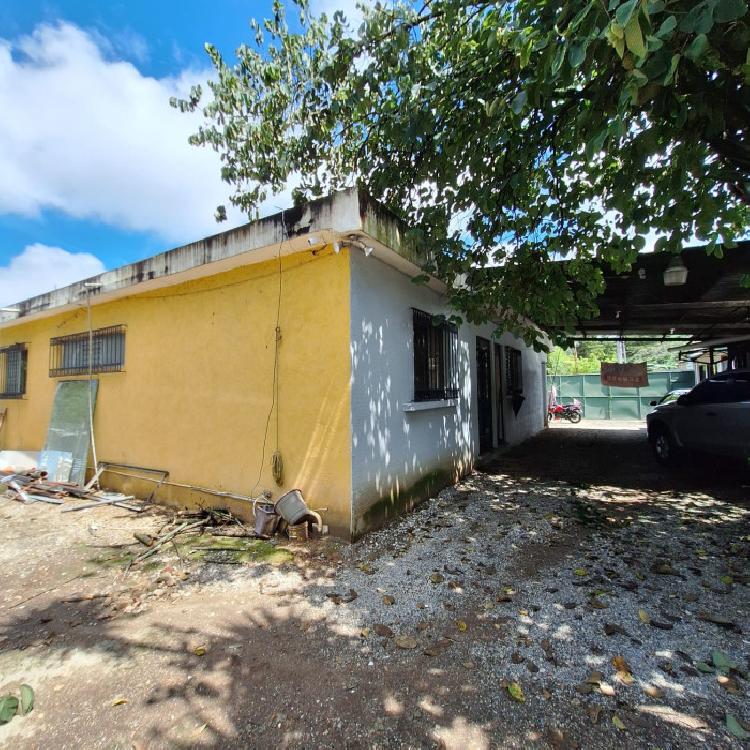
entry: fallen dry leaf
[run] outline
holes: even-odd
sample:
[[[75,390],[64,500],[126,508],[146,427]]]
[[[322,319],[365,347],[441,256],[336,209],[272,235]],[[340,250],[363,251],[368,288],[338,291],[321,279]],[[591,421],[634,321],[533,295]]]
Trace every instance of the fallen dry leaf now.
[[[600,672],[595,670],[590,673],[584,682],[594,685],[599,685],[603,680],[603,674]]]
[[[649,614],[642,609],[638,609],[638,616],[640,621],[646,624],[651,624],[651,618]]]
[[[611,658],[611,662],[612,666],[619,672],[620,671],[633,672],[630,666],[622,655],[617,655]]]
[[[618,635],[626,635],[626,631],[620,626],[614,623],[604,623],[604,629],[605,635],[609,636]]]
[[[663,690],[653,685],[646,684],[643,689],[646,694],[650,697],[656,700],[659,700],[663,698],[664,694]]]
[[[615,695],[615,691],[613,687],[606,682],[602,682],[599,686],[599,690],[601,694],[607,697],[612,697]]]
[[[383,604],[386,605],[390,606],[395,604],[395,599],[393,596],[389,595],[384,595],[382,598]]]
[[[737,694],[740,692],[739,685],[735,679],[722,675],[717,676],[717,680],[721,687],[731,694]]]
[[[395,639],[395,643],[398,648],[406,650],[410,650],[417,647],[417,641],[413,637],[409,636],[399,636]]]
[[[616,674],[616,678],[620,683],[628,686],[634,684],[634,679],[631,673],[623,670],[619,670]]]

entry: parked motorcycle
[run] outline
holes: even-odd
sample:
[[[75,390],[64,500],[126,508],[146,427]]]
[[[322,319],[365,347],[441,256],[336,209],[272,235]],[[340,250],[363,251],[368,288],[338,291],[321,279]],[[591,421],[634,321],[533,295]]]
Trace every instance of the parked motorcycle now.
[[[566,404],[553,404],[549,406],[548,413],[549,421],[563,419],[575,424],[581,421],[582,417],[582,411],[580,402],[576,399],[572,403]]]

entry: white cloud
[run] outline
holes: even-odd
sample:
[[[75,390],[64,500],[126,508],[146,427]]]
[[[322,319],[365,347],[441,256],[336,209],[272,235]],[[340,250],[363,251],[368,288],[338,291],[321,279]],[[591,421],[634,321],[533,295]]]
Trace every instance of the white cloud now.
[[[57,247],[37,243],[28,246],[19,254],[13,257],[7,266],[0,266],[0,306],[7,306],[25,299],[100,273],[105,270],[103,263],[91,253],[73,253]]]
[[[219,157],[210,149],[191,147],[186,141],[202,120],[201,114],[185,115],[169,107],[169,96],[184,96],[192,84],[206,81],[211,70],[184,70],[180,76],[158,79],[142,75],[131,63],[110,59],[117,40],[109,46],[75,25],[39,25],[31,35],[13,41],[0,39],[0,146],[0,213],[34,217],[45,209],[55,209],[78,219],[95,219],[123,229],[155,231],[168,242],[182,242],[227,228],[227,224],[217,225],[212,217],[217,204],[226,202],[231,189],[219,179]],[[289,204],[287,194],[267,201],[271,204]],[[230,223],[238,224],[244,219],[230,214]]]

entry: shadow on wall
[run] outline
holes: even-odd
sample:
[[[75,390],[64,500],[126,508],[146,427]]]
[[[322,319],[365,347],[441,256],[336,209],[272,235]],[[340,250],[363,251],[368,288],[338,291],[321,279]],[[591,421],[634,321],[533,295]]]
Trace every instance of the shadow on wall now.
[[[379,320],[366,319],[355,323],[351,346],[352,430],[352,480],[353,490],[352,529],[354,538],[399,515],[457,479],[471,469],[473,451],[470,401],[472,396],[470,346],[468,341],[459,339],[456,355],[459,398],[450,406],[422,411],[405,412],[404,407],[413,394],[413,340],[411,307],[385,313]]]

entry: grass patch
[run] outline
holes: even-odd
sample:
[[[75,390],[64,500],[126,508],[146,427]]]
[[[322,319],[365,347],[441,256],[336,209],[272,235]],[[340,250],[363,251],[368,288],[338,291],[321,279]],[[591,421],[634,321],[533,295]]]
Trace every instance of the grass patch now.
[[[292,553],[287,550],[278,548],[266,541],[241,537],[218,537],[203,535],[197,535],[186,538],[178,545],[181,553],[189,560],[230,564],[266,563],[276,565],[291,561],[293,557]]]

